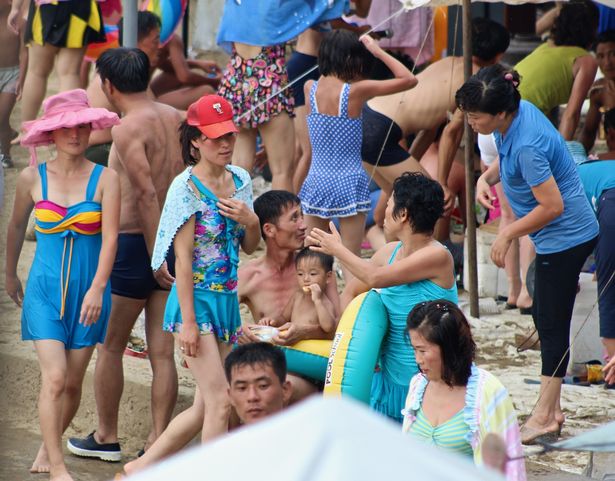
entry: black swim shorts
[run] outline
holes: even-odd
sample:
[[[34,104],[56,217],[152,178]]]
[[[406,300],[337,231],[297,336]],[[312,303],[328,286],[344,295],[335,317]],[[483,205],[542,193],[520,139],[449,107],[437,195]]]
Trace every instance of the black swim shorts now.
[[[398,144],[402,139],[403,133],[399,125],[387,116],[370,108],[366,103],[362,111],[362,124],[363,132],[361,152],[363,161],[371,165],[386,166],[394,165],[404,161],[410,157],[409,152]]]
[[[111,286],[112,294],[133,299],[147,299],[151,294],[153,290],[164,290],[158,284],[153,275],[150,257],[148,253],[145,240],[142,234],[125,234],[118,234],[118,247],[116,257],[111,275]],[[175,276],[174,266],[175,258],[172,246],[167,257],[167,264],[170,274]]]

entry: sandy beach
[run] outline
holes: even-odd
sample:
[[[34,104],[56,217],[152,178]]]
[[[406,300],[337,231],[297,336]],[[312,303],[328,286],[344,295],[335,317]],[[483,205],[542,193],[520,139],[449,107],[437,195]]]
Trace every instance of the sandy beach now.
[[[0,279],[0,402],[3,407],[2,426],[0,433],[0,479],[26,480],[43,479],[41,475],[29,475],[28,470],[40,443],[37,410],[36,404],[40,381],[36,357],[31,343],[20,341],[20,310],[5,293],[3,274]],[[517,352],[514,343],[516,334],[532,325],[531,317],[520,315],[518,309],[471,320],[478,347],[478,364],[496,375],[509,390],[521,421],[528,415],[537,398],[538,385],[525,383],[526,378],[537,382],[540,369],[539,351]],[[141,447],[149,429],[148,403],[151,374],[148,364],[145,360],[124,356],[126,384],[120,412],[120,433],[125,462],[132,458]],[[615,419],[615,391],[606,391],[602,386],[580,387],[564,385],[562,395],[562,406],[567,419],[562,436],[569,437]],[[529,479],[583,479],[573,474],[580,475],[588,464],[589,455],[585,453],[553,453],[543,456],[533,456],[528,459]],[[28,153],[17,146],[12,153],[17,167],[5,170],[4,207],[0,216],[0,250],[6,251],[6,229],[12,206],[18,172],[28,164]],[[94,428],[96,413],[92,387],[94,359],[86,377],[81,407],[65,436],[86,435]],[[120,470],[120,465],[94,461],[89,461],[67,456],[69,469],[77,479],[85,481],[101,481],[112,478],[114,473]],[[180,367],[180,399],[176,411],[182,411],[192,400],[194,382],[187,369]],[[19,275],[24,286],[36,246],[35,242],[26,241],[20,258]],[[44,160],[53,155],[52,149],[39,149],[39,159]],[[18,126],[19,104],[13,113],[13,126]],[[558,475],[557,469],[571,474]],[[241,316],[248,315],[244,308]],[[259,256],[260,250],[252,255]]]

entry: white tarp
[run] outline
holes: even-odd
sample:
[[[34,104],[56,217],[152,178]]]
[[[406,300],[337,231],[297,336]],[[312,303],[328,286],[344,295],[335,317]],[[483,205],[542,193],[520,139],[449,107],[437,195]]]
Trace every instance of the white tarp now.
[[[184,452],[127,479],[131,481],[174,481],[193,480],[232,481],[244,480],[255,481],[386,481],[409,480],[434,481],[503,481],[503,477],[489,470],[476,468],[470,459],[424,445],[402,434],[399,426],[370,411],[364,406],[350,400],[315,397],[278,415],[251,426],[242,428],[214,442]]]

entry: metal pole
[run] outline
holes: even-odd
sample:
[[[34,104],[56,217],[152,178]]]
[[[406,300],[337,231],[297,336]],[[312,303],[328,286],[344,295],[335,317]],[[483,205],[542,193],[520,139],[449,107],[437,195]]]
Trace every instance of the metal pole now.
[[[467,264],[469,285],[470,305],[470,314],[474,317],[479,317],[478,285],[477,266],[476,233],[475,196],[475,187],[473,154],[474,136],[466,118],[464,128],[464,146],[466,201],[466,234],[468,251],[467,256]],[[472,74],[472,17],[470,0],[463,0],[463,20],[462,24],[463,34],[464,80],[468,80]]]
[[[184,55],[187,59],[189,48],[189,20],[190,6],[190,2],[187,2],[186,7],[184,14],[182,26],[182,38],[184,45]]]
[[[137,32],[138,28],[137,24],[138,4],[137,0],[123,0],[123,39],[122,46],[133,48],[137,47]]]

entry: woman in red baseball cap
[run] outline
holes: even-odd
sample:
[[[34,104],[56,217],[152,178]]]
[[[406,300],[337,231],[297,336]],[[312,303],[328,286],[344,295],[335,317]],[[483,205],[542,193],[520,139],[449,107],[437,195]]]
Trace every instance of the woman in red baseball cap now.
[[[237,268],[239,260],[239,247],[249,254],[255,250],[260,240],[259,220],[252,208],[252,185],[249,173],[231,162],[237,128],[233,122],[232,108],[224,98],[214,95],[203,96],[188,108],[186,121],[180,126],[180,141],[186,170],[175,179],[170,187],[162,213],[152,260],[152,269],[159,269],[172,245],[176,256],[176,280],[169,295],[164,316],[163,330],[175,333],[177,342],[197,383],[194,404],[172,421],[164,432],[143,456],[126,465],[125,470],[129,474],[182,447],[182,440],[190,440],[202,429],[202,440],[207,441],[227,431],[230,412],[223,362],[237,340],[241,327],[237,289]]]

